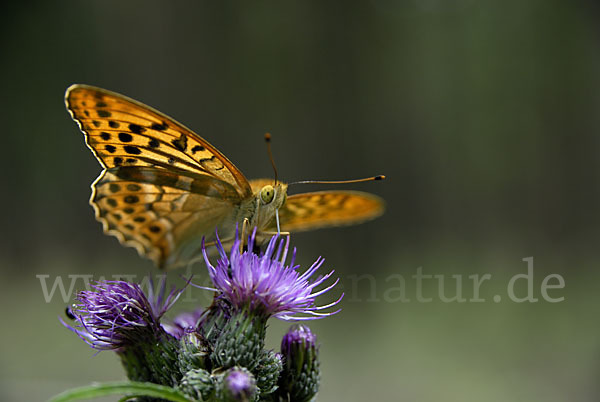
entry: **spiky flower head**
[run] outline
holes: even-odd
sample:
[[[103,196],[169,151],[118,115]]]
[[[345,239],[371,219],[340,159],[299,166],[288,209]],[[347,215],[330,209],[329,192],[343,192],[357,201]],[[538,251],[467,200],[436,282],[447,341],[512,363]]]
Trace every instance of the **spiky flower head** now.
[[[298,271],[299,265],[294,265],[296,251],[294,247],[289,265],[285,264],[289,246],[289,237],[285,240],[276,235],[271,238],[263,255],[253,253],[255,242],[256,228],[248,238],[247,251],[241,252],[241,241],[237,232],[229,257],[225,251],[217,235],[217,248],[220,254],[216,267],[212,265],[208,257],[205,245],[202,246],[204,258],[212,281],[222,297],[238,309],[247,308],[251,311],[268,317],[273,316],[282,320],[310,320],[323,318],[335,314],[341,310],[323,312],[341,302],[343,295],[336,301],[327,305],[315,306],[315,299],[333,288],[339,280],[321,290],[315,290],[331,276],[334,270],[315,279],[311,279],[325,261],[320,256],[303,274]]]
[[[165,297],[164,280],[159,291],[155,296],[151,283],[148,297],[138,284],[121,281],[99,281],[92,285],[92,290],[79,292],[77,296],[78,302],[71,307],[70,312],[75,318],[76,323],[72,326],[62,322],[65,326],[74,332],[89,345],[98,350],[114,350],[140,341],[141,333],[152,335],[165,332],[160,323],[160,319],[169,308],[175,303],[181,292],[174,289]]]

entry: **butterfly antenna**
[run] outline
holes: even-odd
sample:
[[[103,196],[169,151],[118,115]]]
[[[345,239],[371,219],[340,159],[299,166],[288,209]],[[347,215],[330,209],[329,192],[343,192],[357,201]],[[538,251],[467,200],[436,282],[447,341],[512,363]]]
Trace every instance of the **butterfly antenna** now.
[[[264,137],[267,145],[267,150],[268,154],[273,170],[274,170],[275,182],[274,184],[277,185],[278,179],[278,174],[274,160],[272,153],[271,146],[271,135],[270,133],[266,133]]]
[[[372,181],[382,180],[386,179],[384,175],[378,175],[374,176],[365,178],[348,180],[330,181],[316,180],[307,180],[290,183],[287,185],[298,184],[343,184],[356,183]]]

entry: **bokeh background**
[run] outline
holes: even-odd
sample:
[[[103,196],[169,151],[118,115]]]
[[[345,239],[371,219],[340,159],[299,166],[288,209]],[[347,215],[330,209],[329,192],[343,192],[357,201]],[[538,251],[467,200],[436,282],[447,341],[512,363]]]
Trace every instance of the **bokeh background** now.
[[[88,83],[123,93],[167,113],[192,128],[222,150],[249,178],[272,176],[262,136],[271,131],[275,157],[282,179],[345,179],[385,173],[387,181],[346,186],[382,195],[389,205],[384,217],[360,226],[300,234],[293,238],[304,266],[322,254],[341,277],[346,296],[341,315],[311,324],[321,342],[323,381],[319,401],[405,400],[410,401],[597,401],[600,391],[599,284],[600,194],[600,9],[591,1],[534,0],[530,1],[409,0],[403,1],[325,2],[316,1],[198,2],[107,1],[15,2],[3,4],[1,83],[2,117],[0,279],[2,326],[0,333],[0,400],[41,401],[69,387],[124,378],[117,358],[109,352],[95,353],[58,323],[66,305],[59,291],[46,303],[39,275],[47,275],[49,287],[60,276],[69,290],[69,275],[158,274],[152,264],[103,234],[88,205],[89,185],[101,170],[63,106],[63,92],[72,83]],[[464,297],[472,297],[469,275],[493,275],[481,288],[482,303],[444,303],[438,296],[438,282],[427,280],[423,292],[434,299],[429,303],[416,303],[413,276],[419,266],[427,274],[446,275],[447,295],[455,294],[451,275],[463,275]],[[534,290],[538,303],[516,303],[505,298],[509,278],[527,270],[526,257],[534,257]],[[552,290],[549,295],[566,299],[553,304],[540,299],[540,283],[548,274],[561,274],[566,288]],[[185,310],[206,302],[207,293],[195,288],[176,308]],[[405,276],[408,302],[390,301],[390,293],[398,284],[390,275]],[[268,342],[275,349],[288,324],[272,321]],[[168,274],[171,283],[181,285],[182,271]],[[292,187],[291,192],[323,189],[327,186]],[[204,278],[202,265],[196,266],[198,279]],[[516,290],[523,295],[526,287],[522,280]]]

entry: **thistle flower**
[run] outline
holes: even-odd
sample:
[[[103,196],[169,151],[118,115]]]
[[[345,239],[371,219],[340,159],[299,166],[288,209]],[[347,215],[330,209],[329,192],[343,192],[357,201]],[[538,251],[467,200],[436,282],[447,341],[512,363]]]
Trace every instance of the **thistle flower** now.
[[[313,276],[325,260],[320,257],[302,274],[298,272],[299,266],[294,264],[296,250],[294,248],[289,266],[285,264],[289,246],[289,236],[285,242],[282,238],[278,243],[279,235],[273,236],[269,242],[264,254],[258,255],[252,252],[255,242],[256,228],[249,237],[247,251],[240,252],[241,243],[237,231],[229,258],[227,255],[217,235],[217,248],[220,254],[216,266],[211,265],[204,243],[202,246],[204,258],[212,281],[222,297],[238,309],[247,308],[251,311],[268,317],[273,316],[282,320],[310,320],[323,318],[341,311],[321,312],[338,304],[344,295],[334,302],[323,306],[315,306],[315,298],[326,293],[338,283],[339,279],[329,286],[319,291],[314,290],[326,281],[335,272],[332,271],[311,281]]]
[[[220,256],[214,266],[210,263],[204,242],[201,249],[217,294],[210,307],[179,315],[171,322],[161,322],[162,317],[182,293],[183,289],[166,293],[164,281],[156,295],[151,286],[147,294],[138,285],[121,281],[100,281],[95,283],[92,290],[79,292],[76,303],[68,311],[75,324],[66,326],[96,350],[116,350],[129,380],[139,383],[152,383],[174,388],[181,394],[196,399],[232,402],[263,400],[290,400],[307,402],[316,395],[319,385],[319,365],[316,338],[308,328],[300,325],[294,326],[283,339],[280,353],[264,349],[268,318],[273,316],[283,320],[314,320],[335,314],[341,310],[332,311],[344,296],[329,304],[320,306],[315,304],[316,298],[334,288],[339,279],[328,286],[324,285],[334,271],[319,276],[315,274],[325,261],[320,257],[302,273],[294,263],[296,250],[292,250],[290,263],[286,264],[289,247],[289,238],[272,237],[263,253],[255,253],[256,228],[249,237],[246,252],[241,251],[241,241],[237,232],[229,256],[217,236],[217,246]]]
[[[63,322],[62,324],[74,332],[91,347],[98,350],[115,350],[139,342],[141,333],[158,334],[164,331],[159,321],[166,311],[175,303],[181,292],[174,289],[165,297],[165,289],[163,281],[160,291],[155,295],[150,285],[149,298],[144,293],[138,284],[121,281],[99,281],[92,285],[93,290],[79,292],[77,296],[78,303],[74,304],[70,310],[76,321],[74,327]]]

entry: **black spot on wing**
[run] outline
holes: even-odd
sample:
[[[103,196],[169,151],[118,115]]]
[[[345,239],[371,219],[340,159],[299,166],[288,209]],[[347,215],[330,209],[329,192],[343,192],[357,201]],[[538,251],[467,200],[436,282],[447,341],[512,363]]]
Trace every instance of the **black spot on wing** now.
[[[159,141],[153,138],[149,141],[148,146],[152,148],[158,148],[160,145]]]
[[[119,128],[120,124],[117,122],[110,120],[112,121],[108,121],[110,122],[108,123],[111,128]]]
[[[128,203],[129,204],[134,204],[139,202],[139,197],[135,195],[129,195],[124,198],[124,202]]]
[[[120,140],[124,142],[129,142],[133,141],[133,137],[131,134],[127,133],[119,133],[119,140]]]
[[[123,142],[131,142],[133,139],[132,135],[128,133],[120,132],[118,135],[119,140]]]
[[[146,129],[146,128],[134,123],[130,123],[129,126],[130,131],[136,134],[140,134],[147,130]]]
[[[196,154],[194,153],[199,152],[206,150],[204,149],[206,148],[200,145],[197,145],[193,147],[191,151],[192,151],[192,154]]]
[[[110,140],[111,136],[109,133],[105,132],[101,132],[100,135],[101,138],[106,141]]]
[[[104,110],[97,110],[97,115],[102,118],[107,118],[112,116],[111,112]]]
[[[167,129],[168,127],[167,123],[163,122],[162,124],[157,123],[153,123],[151,126],[151,129],[158,131],[162,131]]]
[[[141,154],[141,150],[137,147],[136,146],[126,145],[128,146],[124,146],[125,153],[126,152],[130,154],[137,155]]]
[[[181,134],[180,137],[171,141],[174,147],[183,152],[184,151],[186,150],[187,146],[187,137],[183,134]]]
[[[116,147],[112,145],[108,144],[105,147],[106,151],[108,151],[110,153],[114,153],[116,151]]]

